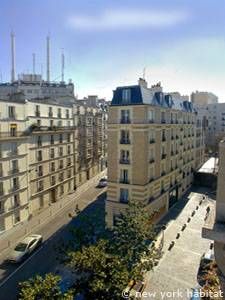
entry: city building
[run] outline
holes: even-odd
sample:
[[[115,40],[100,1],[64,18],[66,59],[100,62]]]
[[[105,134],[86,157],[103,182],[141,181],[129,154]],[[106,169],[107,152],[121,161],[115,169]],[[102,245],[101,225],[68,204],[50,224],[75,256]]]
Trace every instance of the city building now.
[[[177,97],[177,92],[175,99],[169,94],[164,94],[160,82],[148,89],[146,80],[140,79],[138,85],[119,87],[114,91],[113,98],[109,110],[108,133],[108,186],[106,206],[106,222],[109,227],[113,226],[122,210],[126,208],[127,204],[130,200],[143,201],[149,209],[150,213],[154,213],[154,222],[163,217],[171,206],[185,193],[192,183],[194,170],[202,164],[203,156],[198,153],[199,149],[204,145],[198,145],[196,138],[196,127],[197,115],[193,107],[192,103],[184,99]]]
[[[202,236],[207,239],[214,240],[214,250],[216,262],[220,271],[219,276],[220,278],[221,288],[224,294],[225,292],[225,266],[224,262],[225,256],[225,197],[224,199],[225,191],[225,184],[224,186],[225,178],[225,167],[224,169],[225,162],[225,142],[224,140],[219,143],[219,167],[217,185],[217,191],[215,205],[211,205],[209,210],[207,212],[206,216],[206,220],[203,228],[202,229]]]
[[[214,104],[218,103],[218,98],[215,94],[208,92],[204,92],[196,91],[191,94],[191,102],[196,106],[203,106],[203,107],[209,104]]]
[[[105,111],[101,109],[75,105],[75,100],[63,101],[54,100],[50,98],[27,100],[24,95],[10,95],[10,100],[0,100],[0,232],[5,232],[17,224],[30,218],[53,203],[58,201],[104,169],[106,165],[106,160],[104,152],[104,141],[103,136],[105,125]]]

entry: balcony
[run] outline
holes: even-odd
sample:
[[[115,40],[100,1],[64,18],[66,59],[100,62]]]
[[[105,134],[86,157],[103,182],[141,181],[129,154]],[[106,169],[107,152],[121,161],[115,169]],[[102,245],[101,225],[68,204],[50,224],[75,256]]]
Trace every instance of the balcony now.
[[[164,124],[166,123],[166,120],[165,119],[161,119],[161,123]]]
[[[130,118],[121,118],[120,123],[123,124],[130,124],[131,122]]]
[[[128,184],[131,182],[126,178],[120,178],[120,183],[124,184]]]
[[[150,119],[149,122],[149,123],[153,124],[151,123],[154,123],[154,119]]]
[[[130,164],[130,160],[125,158],[121,158],[120,160],[120,164]]]
[[[10,170],[9,171],[9,175],[15,174],[19,173],[19,169],[18,168],[14,168]]]
[[[26,136],[24,132],[19,132],[15,130],[15,131],[4,132],[0,132],[0,140],[9,139],[19,138],[24,137]]]
[[[166,154],[162,154],[161,157],[161,159],[165,159],[167,155]]]
[[[11,188],[11,192],[12,192],[16,191],[20,189],[20,186],[18,182],[16,185],[15,185]]]
[[[123,139],[123,137],[120,141],[120,144],[131,144],[130,139]]]

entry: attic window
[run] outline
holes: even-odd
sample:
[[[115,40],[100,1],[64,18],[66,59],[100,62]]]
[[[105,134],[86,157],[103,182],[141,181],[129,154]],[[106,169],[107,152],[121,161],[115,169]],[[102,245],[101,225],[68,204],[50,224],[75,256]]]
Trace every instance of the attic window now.
[[[129,89],[123,89],[122,94],[122,99],[123,103],[129,103],[131,99],[131,90]]]

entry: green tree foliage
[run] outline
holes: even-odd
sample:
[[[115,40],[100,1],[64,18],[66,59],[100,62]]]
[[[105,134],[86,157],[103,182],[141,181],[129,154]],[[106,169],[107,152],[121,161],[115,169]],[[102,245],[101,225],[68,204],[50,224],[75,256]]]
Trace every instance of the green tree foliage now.
[[[149,270],[153,267],[155,263],[160,257],[160,253],[148,245],[155,239],[156,233],[154,227],[151,223],[151,217],[152,217],[143,204],[139,202],[135,201],[130,201],[126,210],[119,216],[115,225],[113,229],[113,236],[111,244],[112,249],[113,253],[115,253],[120,256],[127,266],[128,271],[134,279],[137,278],[141,279],[144,272]]]
[[[113,255],[109,252],[109,246],[107,241],[103,240],[99,240],[95,245],[85,246],[80,250],[75,252],[70,253],[71,260],[69,265],[80,275],[78,280],[75,285],[77,290],[79,290],[85,295],[85,299],[106,300],[110,300],[112,299],[117,300],[121,299],[121,292],[128,283],[129,275],[126,269],[126,267],[121,261],[120,257]]]
[[[72,292],[73,291],[69,291],[69,292],[64,294],[60,291],[59,284],[60,280],[61,280],[60,276],[56,276],[50,273],[44,277],[44,278],[38,275],[36,277],[32,278],[27,281],[20,283],[20,288],[19,299],[22,300],[71,300],[73,299]]]

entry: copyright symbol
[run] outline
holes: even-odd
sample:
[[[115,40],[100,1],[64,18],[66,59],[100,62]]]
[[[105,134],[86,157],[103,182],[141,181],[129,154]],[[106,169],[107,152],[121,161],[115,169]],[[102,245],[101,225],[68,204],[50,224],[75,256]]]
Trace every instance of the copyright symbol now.
[[[129,292],[125,291],[122,292],[122,297],[125,299],[129,299]]]

